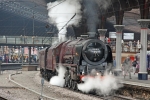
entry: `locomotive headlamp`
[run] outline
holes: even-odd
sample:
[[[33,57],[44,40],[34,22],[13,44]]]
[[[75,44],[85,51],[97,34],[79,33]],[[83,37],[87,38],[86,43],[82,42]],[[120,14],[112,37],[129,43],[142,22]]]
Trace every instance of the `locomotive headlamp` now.
[[[100,73],[96,73],[97,77],[99,74]]]

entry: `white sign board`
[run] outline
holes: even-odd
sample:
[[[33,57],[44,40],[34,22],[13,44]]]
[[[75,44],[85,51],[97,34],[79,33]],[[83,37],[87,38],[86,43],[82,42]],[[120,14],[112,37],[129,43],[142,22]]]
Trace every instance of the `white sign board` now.
[[[109,32],[109,38],[116,38],[116,32]]]
[[[124,33],[123,38],[125,40],[134,40],[134,33]]]

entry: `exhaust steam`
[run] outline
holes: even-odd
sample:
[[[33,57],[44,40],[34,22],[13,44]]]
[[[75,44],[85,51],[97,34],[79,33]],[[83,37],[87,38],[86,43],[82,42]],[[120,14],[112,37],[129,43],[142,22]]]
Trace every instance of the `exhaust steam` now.
[[[59,31],[60,31],[58,35],[59,39],[59,41],[65,41],[66,39],[66,32],[67,32],[66,28],[70,25],[78,25],[79,22],[81,18],[81,12],[80,8],[81,10],[81,6],[80,2],[81,0],[56,0],[58,1],[48,3],[47,5],[48,13],[49,18],[50,16],[49,22],[54,23],[52,24],[56,24],[57,27]],[[68,24],[67,22],[68,22],[74,15],[74,17]],[[62,28],[64,25],[65,27],[62,30]],[[67,23],[67,26],[66,24]]]
[[[55,76],[50,79],[50,84],[53,85],[63,87],[65,83],[64,76],[66,71],[65,67],[64,67],[61,65],[60,64],[58,70],[57,68],[58,76]]]
[[[93,69],[90,74],[91,75],[93,75],[93,73],[97,75],[98,76],[88,77],[89,76],[83,78],[84,82],[85,83],[82,83],[78,84],[78,89],[83,92],[86,93],[92,92],[94,91],[97,93],[95,94],[102,95],[108,95],[112,93],[113,91],[118,90],[121,86],[122,88],[122,84],[119,83],[119,79],[118,81],[115,76],[111,73],[109,73],[105,72],[104,76],[101,76],[101,74],[97,74],[97,71],[94,69]]]

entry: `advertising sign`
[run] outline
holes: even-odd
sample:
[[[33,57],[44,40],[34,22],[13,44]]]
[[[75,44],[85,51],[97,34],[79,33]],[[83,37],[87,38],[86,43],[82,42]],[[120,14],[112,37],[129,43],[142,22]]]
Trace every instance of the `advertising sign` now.
[[[114,38],[115,40],[116,36],[116,32],[109,32],[109,38]]]
[[[124,33],[123,35],[123,39],[126,40],[134,40],[134,33]]]

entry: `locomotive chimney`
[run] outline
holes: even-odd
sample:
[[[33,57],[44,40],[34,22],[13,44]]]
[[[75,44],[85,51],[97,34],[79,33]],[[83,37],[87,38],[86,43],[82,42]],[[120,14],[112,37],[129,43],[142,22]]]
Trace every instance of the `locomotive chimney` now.
[[[99,37],[100,35],[99,39],[104,42],[105,42],[105,35],[107,31],[107,29],[98,29]]]
[[[94,32],[89,32],[87,33],[90,38],[96,38],[96,33]]]

